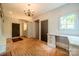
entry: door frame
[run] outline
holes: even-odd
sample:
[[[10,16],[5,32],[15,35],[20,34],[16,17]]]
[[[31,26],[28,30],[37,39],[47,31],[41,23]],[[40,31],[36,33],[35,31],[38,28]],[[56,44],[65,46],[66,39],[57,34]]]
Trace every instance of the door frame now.
[[[36,21],[38,21],[38,35],[39,33],[39,24],[40,20],[38,19],[34,21],[35,25],[35,32],[36,30]],[[36,37],[36,31],[35,33],[35,39]],[[38,37],[39,39],[39,34]]]

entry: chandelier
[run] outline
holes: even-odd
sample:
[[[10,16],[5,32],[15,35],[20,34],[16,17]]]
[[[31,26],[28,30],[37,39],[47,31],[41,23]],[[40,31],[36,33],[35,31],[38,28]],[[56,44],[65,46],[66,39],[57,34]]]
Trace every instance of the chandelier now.
[[[33,12],[33,10],[29,8],[31,5],[31,4],[26,5],[28,6],[28,9],[24,10],[25,15],[31,17],[34,15]]]

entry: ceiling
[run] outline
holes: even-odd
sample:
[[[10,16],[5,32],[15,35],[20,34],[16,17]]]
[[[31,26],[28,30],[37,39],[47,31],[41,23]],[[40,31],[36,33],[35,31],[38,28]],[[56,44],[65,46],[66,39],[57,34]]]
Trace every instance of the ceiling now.
[[[32,17],[37,17],[37,16],[47,12],[54,9],[59,7],[65,4],[66,3],[31,3],[30,9],[31,8],[33,11],[34,9],[34,16]],[[25,11],[28,7],[27,8],[27,3],[3,3],[2,5],[4,10],[7,11],[8,14],[12,14],[16,15],[14,14],[21,15],[19,14],[24,15],[26,15],[24,13],[24,9]]]

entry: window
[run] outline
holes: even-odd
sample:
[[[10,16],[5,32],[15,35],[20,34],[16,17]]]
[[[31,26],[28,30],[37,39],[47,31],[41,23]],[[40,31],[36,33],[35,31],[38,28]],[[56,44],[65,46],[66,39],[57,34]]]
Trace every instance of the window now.
[[[65,16],[60,17],[59,26],[60,32],[64,34],[77,35],[79,35],[79,26],[78,28],[79,24],[78,14],[70,14]]]
[[[60,18],[60,29],[65,30],[70,29],[74,29],[75,27],[75,20],[76,22],[75,18],[76,20],[76,15],[74,14],[70,14],[72,15],[68,15]]]
[[[27,29],[27,23],[24,23],[24,31],[28,30]]]

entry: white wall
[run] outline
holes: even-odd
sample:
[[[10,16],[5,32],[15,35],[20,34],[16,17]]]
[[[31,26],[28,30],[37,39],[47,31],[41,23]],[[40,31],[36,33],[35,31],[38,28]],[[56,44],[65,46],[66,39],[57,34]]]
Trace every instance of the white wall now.
[[[1,35],[1,31],[2,27],[1,29],[2,24],[1,19],[0,17],[0,37]]]
[[[34,31],[35,33],[34,29],[35,31],[34,22],[28,22],[28,36],[27,34],[28,38],[34,38],[35,36]]]
[[[23,27],[23,23],[26,22],[22,19],[18,19],[10,17],[5,16],[4,18],[3,29],[3,35],[7,38],[11,38],[12,36],[12,23],[16,23],[20,24],[20,36],[24,35]],[[26,34],[26,36],[31,37],[35,36],[33,34],[34,30],[33,32],[34,29],[34,25],[33,22],[27,22],[28,28]]]
[[[2,18],[0,16],[0,53],[6,50],[6,42],[5,38],[2,33]]]
[[[6,38],[11,38],[12,36],[12,23],[19,23],[20,25],[20,37],[23,33],[23,26],[22,23],[23,25],[22,21],[23,23],[22,19],[23,20],[31,22],[32,21],[32,17],[27,17],[25,14],[19,13],[16,11],[12,12],[11,10],[5,8],[7,7],[2,4],[3,11],[4,17],[3,16],[4,21],[3,26],[2,30],[3,28],[2,33]]]
[[[16,23],[20,24],[20,37],[22,34],[22,21],[21,20],[9,17],[4,17],[3,28],[3,35],[8,38],[11,38],[12,36],[12,23]]]
[[[12,23],[19,23],[20,25],[20,37],[23,33],[23,21],[33,22],[32,21],[32,17],[28,17],[24,14],[19,13],[15,12],[10,13],[11,11],[7,9],[8,10],[4,9],[7,8],[3,5],[2,4],[4,16],[3,19],[4,17],[3,29],[3,33],[5,37],[10,38],[12,37],[12,32],[11,34],[12,30],[12,27],[11,29]]]
[[[58,30],[59,22],[58,24],[59,18],[60,17],[64,15],[66,15],[70,13],[79,13],[79,4],[67,4],[63,6],[56,9],[50,11],[36,18],[36,19],[34,20],[39,19],[41,20],[39,21],[48,19],[48,33],[50,34],[51,33],[55,35],[55,34],[60,35],[61,35],[60,31]],[[78,34],[79,36],[79,33],[77,33]]]
[[[59,36],[63,35],[60,33],[58,26],[59,28],[59,18],[64,15],[70,14],[71,13],[75,13],[79,14],[79,4],[75,3],[77,4],[67,4],[56,9],[50,11],[44,14],[39,16],[36,18],[35,19],[35,20],[40,19],[40,21],[44,20],[48,19],[48,34],[57,35],[61,35]],[[71,44],[71,42],[76,45],[76,42],[79,42],[79,40],[77,39],[74,40],[72,39],[69,40]],[[40,29],[39,33],[41,34],[41,29],[40,31],[41,27],[40,26],[39,31]],[[78,34],[76,35],[79,36],[79,32],[78,32],[74,34]],[[48,37],[48,41],[52,41],[50,40],[49,39],[51,38],[49,38]],[[53,41],[55,41],[54,39]],[[78,43],[77,45],[79,45]],[[42,22],[40,22],[40,23],[41,23]],[[39,34],[39,36],[40,36],[40,35]],[[51,44],[52,44],[52,43],[51,42]],[[53,45],[54,45],[54,44],[53,43]]]

